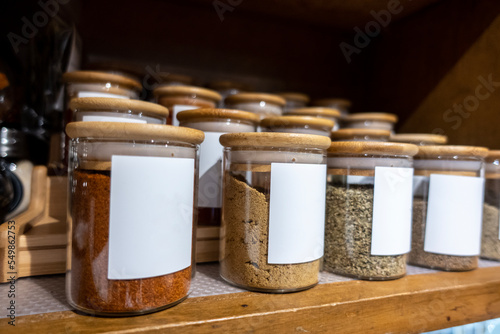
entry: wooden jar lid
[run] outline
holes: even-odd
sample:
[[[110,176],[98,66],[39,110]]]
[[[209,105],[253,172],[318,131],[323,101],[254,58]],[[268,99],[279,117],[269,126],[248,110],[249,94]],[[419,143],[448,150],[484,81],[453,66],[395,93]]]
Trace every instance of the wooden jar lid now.
[[[158,104],[137,100],[129,99],[111,98],[89,97],[83,98],[75,98],[70,101],[69,106],[70,109],[76,111],[95,111],[126,110],[130,110],[136,112],[140,112],[146,115],[167,118],[169,114],[169,110],[165,107]]]
[[[419,150],[418,146],[411,144],[363,141],[359,141],[351,142],[347,141],[345,142],[333,142],[328,150],[328,154],[341,155],[361,155],[365,154],[370,155],[378,155],[383,156],[387,155],[412,156],[416,155]]]
[[[209,89],[193,86],[162,86],[154,89],[153,94],[156,96],[173,96],[186,95],[190,96],[194,98],[203,98],[218,102],[223,98],[218,92]]]
[[[389,139],[391,132],[388,130],[372,129],[364,128],[356,129],[340,129],[331,133],[331,140],[343,140],[352,139],[356,137],[384,137]]]
[[[304,103],[305,104],[309,103],[310,99],[308,95],[302,93],[294,92],[280,92],[282,93],[277,93],[275,94],[283,98],[288,101],[288,100],[296,102]]]
[[[66,133],[71,138],[113,139],[126,140],[156,140],[180,142],[195,144],[200,144],[204,139],[204,135],[203,131],[183,127],[155,124],[123,123],[115,122],[71,122],[66,127]]]
[[[488,154],[485,159],[486,162],[492,162],[496,160],[500,160],[500,150],[490,150],[489,149]]]
[[[369,121],[380,121],[385,122],[396,123],[398,119],[398,118],[395,114],[375,112],[368,112],[364,113],[359,113],[351,114],[347,116],[342,120],[346,122]]]
[[[415,144],[425,143],[428,144],[442,145],[446,144],[448,140],[447,136],[441,135],[432,134],[418,133],[402,133],[396,134],[391,135],[390,140],[394,142],[410,143]]]
[[[103,72],[93,71],[74,71],[64,73],[62,77],[65,83],[105,83],[109,82],[113,84],[121,85],[139,90],[142,90],[142,85],[137,81],[127,77],[121,75]]]
[[[321,107],[306,107],[302,108],[296,108],[291,110],[287,112],[287,115],[296,115],[307,116],[328,117],[339,118],[341,115],[339,111],[335,109],[331,108]]]
[[[277,95],[270,94],[264,93],[239,93],[237,94],[231,95],[226,98],[226,103],[230,104],[234,103],[257,102],[263,101],[269,103],[275,104],[283,107],[286,103],[285,99]]]
[[[308,126],[308,127],[316,129],[326,129],[330,130],[334,125],[334,121],[328,119],[315,117],[301,116],[276,116],[272,117],[268,117],[261,120],[260,126],[269,128],[280,127],[295,126],[304,127]]]
[[[419,146],[419,151],[415,158],[425,159],[429,158],[430,159],[446,156],[456,157],[457,156],[462,157],[466,157],[485,158],[488,154],[488,149],[483,147],[469,146],[438,145],[429,145],[425,146]]]
[[[327,136],[303,134],[289,133],[259,132],[261,133],[237,133],[225,134],[220,137],[220,143],[226,147],[238,147],[273,148],[271,147],[280,148],[302,149],[306,148],[327,149],[330,145],[331,141]]]
[[[323,106],[327,107],[336,106],[347,108],[350,108],[352,104],[350,100],[339,98],[322,98],[324,99],[319,99],[314,101],[313,104],[315,106]]]
[[[200,108],[198,109],[188,110],[177,113],[177,119],[181,122],[194,121],[198,120],[229,119],[235,119],[240,120],[249,121],[253,123],[258,124],[260,119],[259,115],[254,113],[244,111],[229,109],[207,108]]]

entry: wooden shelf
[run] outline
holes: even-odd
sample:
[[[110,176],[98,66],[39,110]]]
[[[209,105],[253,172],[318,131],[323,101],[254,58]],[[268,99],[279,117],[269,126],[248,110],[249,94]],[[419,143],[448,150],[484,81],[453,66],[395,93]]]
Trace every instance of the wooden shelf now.
[[[291,333],[295,332],[364,333],[417,333],[455,326],[500,317],[500,266],[479,269],[471,272],[455,273],[442,272],[432,274],[410,275],[398,280],[385,282],[351,281],[318,285],[311,290],[290,294],[265,294],[248,292],[195,298],[188,298],[185,302],[164,311],[144,316],[124,318],[104,318],[82,315],[69,311],[18,317],[16,327],[9,326],[6,321],[0,322],[0,333],[13,333],[21,329],[25,332],[52,333],[66,332],[79,333],[150,333],[157,332],[180,333],[215,333],[270,332]]]

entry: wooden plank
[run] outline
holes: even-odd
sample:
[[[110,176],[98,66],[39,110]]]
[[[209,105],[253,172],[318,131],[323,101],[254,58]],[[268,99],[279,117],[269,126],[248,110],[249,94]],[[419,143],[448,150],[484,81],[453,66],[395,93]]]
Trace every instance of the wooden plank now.
[[[13,333],[20,329],[26,332],[128,333],[155,333],[159,332],[180,333],[212,333],[267,332],[364,333],[417,333],[500,317],[500,267],[490,267],[462,273],[442,273],[408,276],[398,280],[382,282],[352,281],[319,285],[310,290],[291,294],[265,294],[249,292],[188,299],[184,302],[168,310],[144,316],[124,318],[102,318],[82,315],[69,311],[18,317],[16,328],[9,326],[6,321],[0,323],[0,332]]]

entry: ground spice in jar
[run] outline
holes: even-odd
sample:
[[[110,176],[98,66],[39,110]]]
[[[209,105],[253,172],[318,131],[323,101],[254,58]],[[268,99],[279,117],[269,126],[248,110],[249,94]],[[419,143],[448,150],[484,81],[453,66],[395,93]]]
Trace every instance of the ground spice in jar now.
[[[339,274],[358,278],[380,280],[398,278],[406,274],[406,255],[386,256],[371,256],[372,222],[374,191],[373,185],[332,185],[328,184],[326,194],[325,252],[323,265],[325,270],[331,271]]]
[[[494,260],[500,260],[500,256],[499,221],[500,217],[499,216],[500,212],[498,208],[489,204],[485,203],[483,209],[483,223],[482,230],[481,253],[481,257]]]
[[[427,210],[427,202],[421,199],[415,198],[413,202],[413,215],[412,238],[412,244],[411,251],[409,255],[409,263],[415,265],[453,271],[463,271],[475,269],[478,264],[478,256],[457,256],[437,254],[424,251],[425,233]]]
[[[317,284],[320,260],[297,264],[271,264],[267,262],[268,254],[269,202],[269,193],[264,193],[262,189],[269,189],[269,185],[258,189],[251,187],[245,182],[229,174],[225,181],[223,216],[225,227],[221,242],[225,243],[224,252],[221,261],[221,276],[232,283],[250,289],[260,291],[279,292],[279,290],[288,290],[292,291],[305,289]],[[256,174],[268,174],[267,182],[270,182],[270,173],[252,173]]]
[[[191,275],[191,266],[175,273],[149,278],[125,280],[108,280],[109,211],[110,203],[110,171],[93,171],[80,169],[74,171],[72,182],[73,192],[72,212],[73,222],[71,268],[70,274],[71,284],[70,296],[76,307],[88,313],[93,313],[105,315],[125,315],[151,312],[174,305],[184,299],[187,295],[190,287]]]

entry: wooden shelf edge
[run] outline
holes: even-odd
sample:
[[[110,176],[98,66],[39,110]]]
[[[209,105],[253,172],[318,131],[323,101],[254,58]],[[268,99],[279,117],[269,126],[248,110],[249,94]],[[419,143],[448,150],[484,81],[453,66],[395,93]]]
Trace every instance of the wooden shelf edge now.
[[[144,316],[125,318],[101,318],[82,315],[69,311],[18,317],[16,328],[7,325],[6,321],[0,323],[0,331],[4,333],[22,328],[24,332],[63,332],[98,333],[106,332],[121,333],[150,333],[165,332],[200,333],[257,331],[262,332],[310,332],[417,333],[455,326],[500,317],[500,271],[500,267],[481,268],[471,272],[455,273],[442,272],[433,274],[411,275],[398,280],[382,282],[352,281],[319,285],[310,290],[291,294],[265,294],[248,292],[193,298],[189,298],[184,302],[168,310]]]

